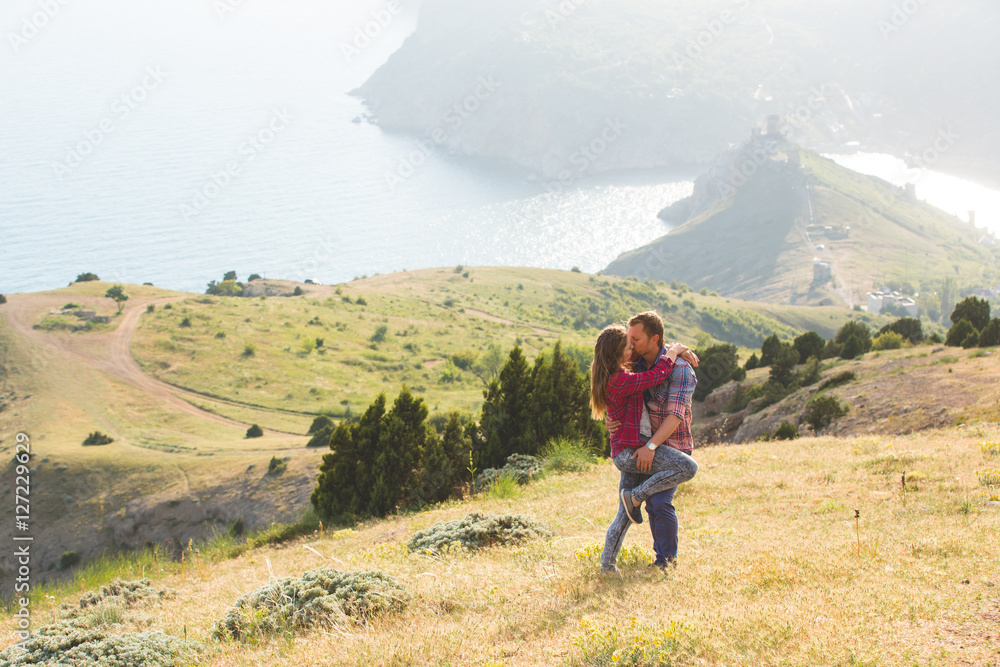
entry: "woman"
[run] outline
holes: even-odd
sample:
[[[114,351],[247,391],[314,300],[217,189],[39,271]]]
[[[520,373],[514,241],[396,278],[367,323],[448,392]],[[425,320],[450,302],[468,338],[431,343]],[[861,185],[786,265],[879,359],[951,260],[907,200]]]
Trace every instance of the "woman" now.
[[[639,506],[649,497],[693,478],[697,471],[697,465],[691,457],[671,447],[656,447],[650,471],[639,471],[635,453],[645,444],[640,434],[640,423],[643,413],[643,390],[660,384],[668,378],[677,356],[689,348],[678,343],[673,344],[661,355],[652,369],[641,373],[631,373],[629,369],[632,349],[626,328],[620,325],[611,325],[602,330],[595,345],[594,358],[591,367],[591,413],[596,420],[607,416],[621,425],[611,434],[611,455],[615,465],[621,472],[650,474],[647,479],[633,489],[621,488],[618,514],[607,531],[605,547],[601,559],[602,570],[616,572],[615,562],[630,523],[641,523],[642,518]]]

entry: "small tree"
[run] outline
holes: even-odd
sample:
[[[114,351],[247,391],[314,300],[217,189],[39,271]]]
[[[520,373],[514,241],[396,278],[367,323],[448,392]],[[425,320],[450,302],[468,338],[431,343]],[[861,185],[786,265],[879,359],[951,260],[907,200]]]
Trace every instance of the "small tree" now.
[[[123,285],[117,284],[109,288],[105,293],[105,297],[113,299],[117,305],[119,315],[123,308],[124,302],[128,300],[129,296],[125,291]]]
[[[315,433],[306,446],[307,448],[330,447],[331,437],[335,429],[336,428],[332,424],[323,427]]]
[[[705,350],[697,352],[701,362],[695,370],[697,383],[693,396],[693,400],[702,401],[714,390],[731,381],[739,369],[737,347],[730,344],[724,344],[710,347]]]
[[[745,371],[755,370],[759,365],[759,360],[755,352],[746,362],[744,367]]]
[[[388,331],[388,327],[385,325],[379,325],[375,330],[369,340],[374,343],[381,343],[385,341],[386,335]]]
[[[807,405],[802,419],[812,427],[813,431],[817,433],[828,426],[835,420],[846,415],[848,411],[848,407],[840,402],[835,396],[824,395],[812,399]]]
[[[776,334],[773,334],[765,339],[762,344],[761,351],[762,353],[757,367],[765,367],[770,366],[774,358],[780,347],[780,342]]]
[[[978,343],[979,347],[991,347],[1000,345],[1000,318],[995,318],[981,331]]]
[[[864,349],[863,345],[855,334],[852,333],[844,343],[839,355],[842,359],[849,360],[856,358],[864,353]]]
[[[255,280],[260,280],[261,276],[256,273],[254,273],[249,276],[248,281],[249,282],[251,282]]]
[[[263,431],[261,427],[257,424],[253,424],[246,432],[246,439],[254,438],[258,438],[263,436]]]
[[[94,273],[86,272],[78,275],[74,282],[99,281],[99,277]]]
[[[870,330],[864,323],[854,320],[850,320],[844,324],[835,336],[834,340],[838,345],[846,346],[848,340],[852,335],[856,337],[860,348],[860,352],[849,358],[853,358],[871,350],[872,343]],[[843,357],[843,350],[841,350],[841,356]]]
[[[794,368],[798,363],[800,354],[791,343],[780,343],[776,351],[772,360],[769,376],[770,380],[786,388],[790,386],[794,377]]]
[[[7,301],[6,297],[2,294],[0,294],[0,304],[5,304]]]
[[[883,327],[878,331],[880,335],[890,331],[899,334],[903,339],[907,340],[912,344],[916,345],[922,342],[924,338],[921,323],[919,319],[908,317],[903,317],[890,324]]]
[[[954,347],[962,346],[967,338],[971,335],[979,333],[967,319],[962,319],[957,322],[949,329],[945,342],[946,345]]]
[[[795,339],[793,344],[795,349],[799,355],[799,363],[805,363],[810,357],[822,358],[826,341],[817,333],[813,331],[808,331]]]
[[[334,427],[335,425],[332,419],[326,415],[318,415],[313,421],[306,435],[311,435],[320,431],[328,427]]]
[[[903,337],[898,333],[891,331],[886,331],[877,336],[873,341],[873,345],[872,349],[875,351],[901,349],[903,342]]]
[[[964,299],[956,305],[950,316],[951,321],[956,324],[961,320],[967,320],[978,332],[986,327],[990,320],[990,310],[989,301],[971,296]]]
[[[111,437],[98,431],[96,431],[89,434],[82,443],[82,446],[97,446],[109,444],[115,441]]]
[[[237,281],[237,275],[236,271],[229,271],[224,274],[223,281]]]
[[[217,283],[213,279],[207,286],[206,294],[224,296],[242,296],[243,288],[238,283],[233,280],[225,280],[221,283]]]
[[[966,338],[961,345],[965,349],[969,349],[977,347],[979,343],[979,334],[973,330]]]
[[[783,421],[776,430],[773,435],[773,438],[777,440],[791,440],[799,437],[799,432],[797,427],[793,424],[787,421]]]

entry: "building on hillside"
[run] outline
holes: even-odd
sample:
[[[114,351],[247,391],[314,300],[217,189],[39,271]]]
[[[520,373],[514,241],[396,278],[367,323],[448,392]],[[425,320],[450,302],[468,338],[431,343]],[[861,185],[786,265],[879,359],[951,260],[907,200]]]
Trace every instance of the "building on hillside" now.
[[[814,257],[813,262],[813,283],[825,283],[832,278],[832,266],[831,262],[825,261],[817,257]]]
[[[918,318],[919,311],[918,307],[914,300],[904,296],[885,287],[881,292],[870,292],[867,294],[868,308],[868,312],[874,314],[880,313],[889,306],[894,306],[897,308],[901,308],[911,317]]]

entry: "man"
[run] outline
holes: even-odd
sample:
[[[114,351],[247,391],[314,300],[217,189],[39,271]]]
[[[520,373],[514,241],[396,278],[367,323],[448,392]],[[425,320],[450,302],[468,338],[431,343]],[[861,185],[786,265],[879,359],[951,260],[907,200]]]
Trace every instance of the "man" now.
[[[649,470],[656,448],[660,446],[672,447],[690,456],[693,450],[691,401],[697,380],[691,361],[697,366],[698,360],[696,356],[692,359],[678,358],[667,381],[643,393],[649,416],[649,428],[641,434],[648,439],[648,445],[636,450],[639,471]],[[646,503],[656,558],[652,565],[662,567],[676,564],[678,545],[678,523],[673,500],[676,486],[650,497]],[[657,313],[648,311],[630,318],[628,334],[634,348],[633,371],[640,372],[652,368],[663,349],[663,321]],[[643,478],[640,474],[623,473],[620,488],[632,488],[639,485]],[[618,423],[608,422],[610,431],[617,429]]]

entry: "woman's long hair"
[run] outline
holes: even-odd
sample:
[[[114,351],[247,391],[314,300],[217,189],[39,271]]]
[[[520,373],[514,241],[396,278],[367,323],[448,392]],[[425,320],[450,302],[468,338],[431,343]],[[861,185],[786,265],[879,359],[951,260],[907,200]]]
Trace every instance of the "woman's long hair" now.
[[[621,359],[628,342],[627,330],[624,326],[615,324],[605,327],[599,335],[594,348],[594,357],[590,368],[591,382],[591,391],[590,402],[593,419],[603,419],[606,414],[607,405],[606,398],[609,378],[613,373],[623,369]]]

